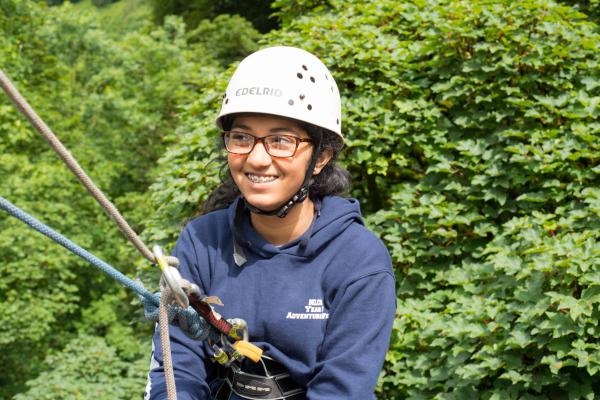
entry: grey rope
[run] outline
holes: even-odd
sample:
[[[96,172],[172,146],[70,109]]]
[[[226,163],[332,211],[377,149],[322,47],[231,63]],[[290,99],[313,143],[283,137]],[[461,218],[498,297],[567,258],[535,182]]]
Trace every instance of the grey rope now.
[[[120,213],[113,203],[108,200],[102,192],[89,177],[75,159],[45,123],[37,114],[0,68],[0,85],[4,91],[22,114],[26,117],[35,128],[45,139],[87,190],[96,200],[110,217],[117,225],[121,231],[146,259],[152,262],[156,262],[153,253],[149,250]],[[174,266],[180,265],[176,257],[166,257],[168,264]]]
[[[171,296],[170,288],[166,285],[163,286],[161,281],[161,293],[159,309],[159,320],[160,338],[163,360],[163,366],[165,378],[165,383],[167,390],[167,395],[169,400],[177,400],[177,395],[174,376],[173,365],[171,355],[170,340],[169,327],[168,306]]]

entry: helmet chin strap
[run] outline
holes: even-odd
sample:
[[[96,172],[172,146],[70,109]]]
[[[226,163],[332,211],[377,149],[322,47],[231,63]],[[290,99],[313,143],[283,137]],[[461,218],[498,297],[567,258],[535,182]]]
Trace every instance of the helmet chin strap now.
[[[243,197],[245,205],[252,213],[263,215],[276,215],[280,218],[286,217],[292,207],[296,204],[301,203],[308,197],[310,184],[311,184],[313,172],[320,153],[320,148],[322,140],[322,136],[321,132],[316,132],[316,140],[314,148],[315,150],[311,158],[311,161],[306,173],[305,178],[299,190],[286,202],[279,208],[274,210],[269,211],[263,210],[251,204]]]

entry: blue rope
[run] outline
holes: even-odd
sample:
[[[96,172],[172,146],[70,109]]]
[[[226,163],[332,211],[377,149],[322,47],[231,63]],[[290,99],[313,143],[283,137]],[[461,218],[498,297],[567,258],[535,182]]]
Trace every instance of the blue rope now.
[[[143,287],[141,283],[132,280],[113,267],[77,245],[70,240],[17,207],[0,195],[0,207],[13,216],[17,218],[31,227],[87,261],[98,268],[123,285],[133,290],[141,296],[157,306],[159,305],[159,296],[152,293]]]

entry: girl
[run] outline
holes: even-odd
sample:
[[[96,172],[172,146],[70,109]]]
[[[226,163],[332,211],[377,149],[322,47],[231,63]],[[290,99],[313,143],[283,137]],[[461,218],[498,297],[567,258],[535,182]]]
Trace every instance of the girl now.
[[[273,47],[258,51],[242,61],[229,82],[217,120],[228,157],[229,177],[208,199],[208,207],[218,209],[194,219],[185,226],[173,254],[179,258],[181,276],[199,286],[204,293],[218,296],[225,305],[217,310],[226,318],[238,317],[247,321],[251,342],[264,350],[265,357],[258,365],[247,361],[239,368],[221,369],[211,358],[212,351],[204,342],[191,340],[175,326],[170,333],[178,399],[311,399],[375,399],[373,391],[385,357],[395,312],[395,283],[389,255],[379,239],[364,227],[357,201],[339,197],[349,186],[349,174],[334,163],[343,145],[340,96],[332,75],[320,60],[306,51],[290,47]],[[153,355],[146,396],[150,399],[166,399],[161,353],[157,351]],[[159,349],[158,335],[155,335],[155,348]]]

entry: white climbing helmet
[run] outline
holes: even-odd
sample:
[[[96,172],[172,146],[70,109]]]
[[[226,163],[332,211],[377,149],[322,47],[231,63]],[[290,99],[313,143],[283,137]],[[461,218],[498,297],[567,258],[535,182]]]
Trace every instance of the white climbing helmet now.
[[[223,98],[222,105],[216,121],[218,127],[223,130],[223,118],[228,115],[240,113],[263,113],[296,119],[331,131],[343,138],[341,131],[341,104],[339,90],[329,70],[317,57],[306,51],[298,48],[281,46],[262,49],[248,56],[241,62],[231,78]]]

